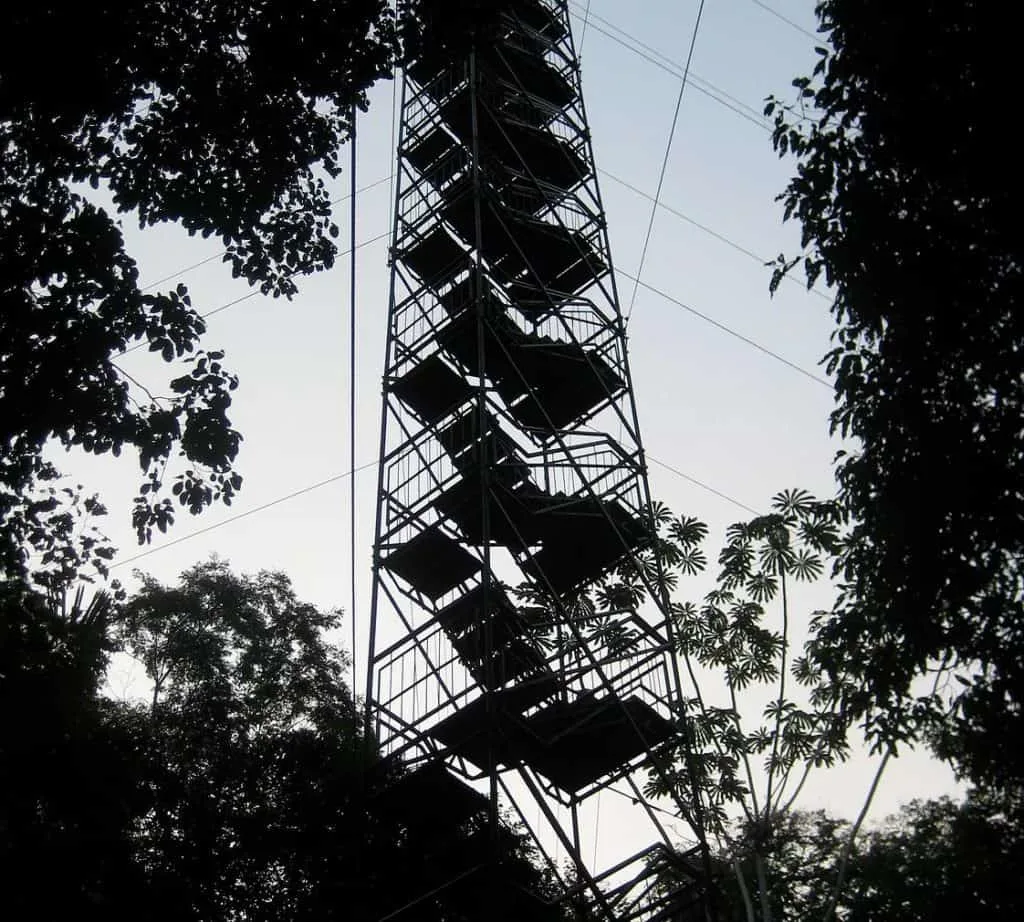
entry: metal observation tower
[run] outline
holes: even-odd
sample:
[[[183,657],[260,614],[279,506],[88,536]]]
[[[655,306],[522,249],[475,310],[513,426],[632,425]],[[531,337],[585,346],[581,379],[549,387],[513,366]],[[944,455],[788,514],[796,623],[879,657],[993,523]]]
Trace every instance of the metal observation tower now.
[[[382,919],[421,918],[426,905],[443,919],[703,920],[705,916],[701,855],[674,842],[642,790],[660,748],[678,740],[681,693],[667,620],[658,606],[607,601],[615,572],[651,551],[655,531],[620,312],[566,0],[514,0],[495,34],[459,59],[428,46],[403,77],[374,568],[368,694],[371,729],[388,761],[402,765],[401,777],[379,796],[415,807],[425,861],[437,860],[437,879],[415,903],[382,908]],[[502,844],[509,829],[531,842],[542,872],[530,882],[502,870]],[[593,805],[601,798],[632,801],[629,836],[610,819],[598,824]],[[479,843],[459,861],[444,856],[445,837]]]

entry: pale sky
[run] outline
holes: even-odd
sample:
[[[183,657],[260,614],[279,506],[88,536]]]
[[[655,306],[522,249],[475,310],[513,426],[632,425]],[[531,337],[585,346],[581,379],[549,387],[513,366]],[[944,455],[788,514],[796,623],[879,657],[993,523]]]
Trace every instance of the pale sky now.
[[[832,396],[817,362],[828,349],[831,328],[828,299],[788,283],[771,300],[764,260],[798,249],[798,228],[784,225],[776,197],[793,167],[775,156],[761,111],[769,93],[790,97],[790,80],[813,67],[813,0],[770,0],[789,24],[754,0],[706,0],[656,220],[628,328],[631,361],[653,495],[677,512],[698,516],[712,527],[708,555],[713,560],[727,525],[750,515],[728,499],[760,511],[781,488],[802,487],[824,497],[832,492],[831,461],[837,446],[827,436]],[[238,467],[246,482],[234,506],[193,518],[183,512],[171,534],[140,550],[129,525],[138,468],[130,459],[60,458],[67,474],[101,493],[111,512],[105,530],[121,549],[115,574],[127,583],[136,565],[168,583],[190,565],[216,552],[238,570],[283,569],[302,597],[325,606],[350,607],[349,484],[343,478],[266,509],[259,508],[348,471],[348,259],[342,258],[333,272],[301,283],[301,293],[291,304],[252,296],[210,318],[206,346],[226,350],[226,363],[242,378],[231,416],[245,438]],[[654,195],[698,6],[698,0],[591,0],[592,22],[583,30],[581,18],[587,3],[570,1],[585,93],[616,268],[635,276],[652,204],[617,180]],[[358,250],[356,464],[372,466],[356,475],[356,623],[359,653],[365,645],[388,275],[386,258],[393,164],[392,85],[379,86],[359,127],[357,184],[362,187],[384,180],[357,197],[357,243],[378,239]],[[162,279],[217,252],[216,246],[168,228],[139,232],[126,220],[125,229],[145,283]],[[874,803],[878,819],[912,797],[936,796],[953,789],[950,772],[921,753],[895,760]],[[800,805],[854,816],[870,783],[872,762],[862,757],[811,780]],[[202,314],[249,294],[216,259],[173,280],[188,285]],[[128,372],[150,386],[171,376],[140,349],[121,360]],[[826,586],[795,600],[802,616],[829,603]],[[645,44],[670,62],[667,70],[622,45]],[[682,586],[679,598],[700,599],[708,580]],[[623,312],[628,312],[634,283],[620,273]],[[335,217],[348,247],[348,204]],[[614,811],[601,822],[629,824],[628,811]],[[339,182],[339,196],[348,188],[348,172]]]

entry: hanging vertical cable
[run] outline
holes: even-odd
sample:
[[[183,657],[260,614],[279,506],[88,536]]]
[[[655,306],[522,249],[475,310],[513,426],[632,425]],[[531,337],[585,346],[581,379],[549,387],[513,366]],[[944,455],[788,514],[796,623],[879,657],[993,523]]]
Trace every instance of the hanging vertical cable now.
[[[350,208],[350,262],[349,393],[349,455],[350,489],[349,504],[350,519],[349,523],[350,541],[350,609],[352,676],[352,692],[354,696],[357,685],[357,655],[356,605],[357,601],[356,580],[356,486],[354,476],[356,465],[356,303],[357,257],[355,242],[357,226],[357,133],[356,129],[357,109],[353,103],[351,114],[351,155],[350,178],[351,187]]]
[[[587,2],[584,14],[580,40],[578,46],[578,53],[582,54],[583,45],[586,35],[587,28],[590,18],[591,4],[591,0],[587,0]]]
[[[637,295],[659,205],[673,141],[678,122],[683,96],[686,87],[704,7],[705,0],[701,0],[698,10],[676,102],[668,140],[661,168],[657,187],[634,284],[625,320],[627,324],[631,316]]]

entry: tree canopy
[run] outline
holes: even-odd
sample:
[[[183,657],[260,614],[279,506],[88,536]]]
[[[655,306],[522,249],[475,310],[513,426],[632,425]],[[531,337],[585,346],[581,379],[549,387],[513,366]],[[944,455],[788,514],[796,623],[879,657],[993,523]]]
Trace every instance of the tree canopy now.
[[[331,266],[336,253],[327,181],[339,173],[339,147],[349,136],[354,107],[366,108],[366,89],[390,73],[397,49],[394,18],[385,0],[360,0],[326,5],[311,0],[265,3],[141,1],[129,4],[13,4],[0,13],[0,429],[0,562],[8,572],[24,571],[26,551],[46,552],[47,531],[38,527],[57,506],[47,490],[59,473],[41,454],[49,440],[97,454],[134,450],[143,473],[133,519],[141,541],[173,520],[175,502],[195,512],[216,501],[229,502],[242,481],[234,468],[241,438],[227,416],[236,380],[220,352],[200,348],[205,326],[184,285],[165,291],[144,289],[112,208],[146,226],[175,221],[190,233],[220,238],[233,273],[269,295],[292,296],[296,277]],[[119,367],[118,355],[137,346],[148,348],[174,368],[173,377],[150,393]],[[69,79],[53,79],[54,61]]]
[[[1007,813],[1003,804],[975,791],[959,803],[948,798],[911,802],[867,832],[854,847],[848,861],[847,881],[833,909],[838,922],[923,922],[943,918],[964,918],[980,912],[987,918],[1001,922],[1020,919],[1024,897],[1018,871],[1023,845],[1019,815]],[[765,854],[770,903],[776,920],[827,920],[834,882],[847,838],[849,824],[822,811],[796,811],[784,817],[767,838],[755,846],[756,830],[746,830],[748,842]],[[742,898],[734,886],[728,892],[732,919],[746,919]]]
[[[728,527],[715,583],[699,602],[670,601],[680,665],[691,687],[679,737],[659,750],[650,768],[648,793],[673,792],[685,818],[707,837],[710,871],[718,895],[715,918],[740,922],[864,922],[881,919],[909,922],[965,914],[973,905],[1007,921],[1020,915],[1022,892],[1015,869],[1020,860],[1021,799],[1004,791],[974,788],[960,804],[950,799],[910,803],[880,825],[864,825],[875,787],[863,805],[845,800],[846,807],[863,810],[855,822],[802,808],[799,800],[809,774],[847,759],[855,730],[847,705],[857,688],[836,683],[818,663],[819,633],[833,616],[827,611],[806,616],[803,585],[822,579],[845,548],[846,532],[837,502],[821,502],[802,490],[784,490],[771,499],[770,513]],[[609,631],[608,611],[647,600],[652,587],[667,598],[680,597],[686,578],[700,573],[707,565],[705,524],[656,507],[657,543],[636,561],[624,564],[578,601],[573,611],[593,649],[620,651],[636,641],[627,633]]]
[[[835,376],[833,431],[850,440],[837,465],[841,501],[853,525],[839,572],[846,588],[841,606],[822,626],[818,656],[833,675],[853,682],[860,691],[848,701],[878,740],[900,740],[931,726],[941,749],[975,780],[1022,782],[1024,763],[1001,743],[1021,727],[1024,681],[1024,596],[1020,563],[1024,549],[1024,493],[1020,488],[1024,441],[1024,316],[1019,309],[1024,278],[1016,223],[1022,200],[1015,153],[1005,144],[1003,120],[992,111],[1016,81],[1013,41],[1000,12],[989,4],[821,0],[816,9],[828,43],[813,74],[795,81],[801,98],[795,106],[770,100],[776,150],[795,159],[796,174],[782,196],[786,214],[801,224],[808,281],[823,273],[834,292],[835,331],[826,366]],[[917,694],[914,680],[933,668],[945,668],[956,674],[951,715],[944,714],[939,699]],[[798,261],[781,261],[774,283]]]
[[[281,572],[238,577],[223,562],[211,561],[186,570],[177,586],[165,586],[146,576],[140,591],[120,604],[106,597],[65,607],[8,585],[0,599],[0,861],[4,876],[4,919],[57,918],[286,922],[341,919],[374,922],[386,911],[416,904],[404,917],[416,922],[456,922],[461,906],[494,903],[493,919],[515,918],[515,905],[501,906],[480,876],[448,897],[416,900],[477,864],[490,832],[479,818],[451,822],[428,801],[390,795],[406,775],[367,744],[345,677],[346,655],[328,641],[340,625],[340,614],[302,602]],[[527,840],[511,824],[499,830],[506,879],[543,896],[547,881]],[[110,657],[116,650],[133,658],[145,674],[145,693],[117,701],[101,690]]]

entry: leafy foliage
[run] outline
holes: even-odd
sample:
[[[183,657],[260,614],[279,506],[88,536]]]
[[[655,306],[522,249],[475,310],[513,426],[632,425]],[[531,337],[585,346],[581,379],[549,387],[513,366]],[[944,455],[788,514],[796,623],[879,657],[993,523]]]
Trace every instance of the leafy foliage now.
[[[987,919],[1011,921],[1020,917],[1024,895],[1018,871],[1023,845],[1017,816],[1005,812],[1002,805],[975,790],[961,804],[948,799],[911,802],[879,826],[867,831],[851,855],[848,886],[842,891],[834,910],[838,922],[920,922],[941,918],[963,918],[983,910]],[[749,826],[739,831],[740,853],[744,868],[753,865],[755,852],[763,856],[771,913],[776,920],[827,920],[831,889],[848,835],[848,824],[824,813],[796,811],[779,819],[767,837]],[[735,882],[728,892],[731,918],[745,919],[742,894]]]
[[[366,861],[397,833],[364,818],[363,777],[369,755],[358,733],[355,706],[344,680],[345,656],[324,637],[340,627],[339,612],[324,612],[297,599],[287,577],[278,572],[236,577],[222,561],[210,561],[183,573],[179,585],[168,588],[145,576],[141,590],[123,606],[118,631],[122,648],[142,664],[153,689],[148,705],[126,705],[111,711],[110,720],[131,725],[146,739],[146,771],[139,780],[153,794],[147,810],[137,818],[137,852],[149,881],[170,896],[182,917],[199,919],[253,919],[360,918],[365,909],[357,892],[372,892],[375,874]],[[367,878],[356,886],[356,870]]]
[[[82,485],[71,486],[61,485],[62,479],[52,465],[42,464],[39,488],[3,522],[7,540],[22,550],[32,548],[36,552],[30,560],[22,556],[25,577],[42,590],[59,594],[79,580],[79,585],[93,582],[98,577],[109,578],[109,563],[116,552],[100,529],[99,521],[108,513],[97,496],[86,496]],[[116,595],[119,591],[119,584],[114,580],[109,587]]]
[[[1024,908],[1024,892],[1018,871],[1024,852],[1020,810],[1007,814],[1004,801],[973,791],[962,804],[946,798],[929,802],[913,801],[880,829],[871,832],[853,863],[853,885],[844,900],[847,908],[843,918],[856,922],[883,918],[895,922],[923,922],[930,919],[964,917],[983,908],[987,918],[1007,921],[1020,918]]]
[[[494,903],[493,919],[519,918],[515,904],[503,905],[494,897],[495,878],[473,874],[459,890],[416,901],[477,864],[492,840],[485,819],[452,823],[430,802],[395,807],[387,792],[403,776],[399,766],[383,762],[361,734],[356,707],[344,680],[346,656],[327,639],[340,625],[340,616],[300,601],[283,573],[237,576],[218,560],[189,569],[173,588],[143,576],[141,591],[120,605],[102,595],[90,606],[34,596],[5,585],[0,596],[0,813],[5,918],[138,919],[215,922],[376,921],[387,911],[415,904],[404,916],[416,922],[449,922],[473,916],[483,902]],[[527,838],[509,823],[498,827],[502,882],[545,896],[551,883]],[[118,649],[140,662],[153,689],[143,700],[112,701],[99,693],[109,656]],[[557,908],[541,918],[562,918]]]
[[[102,728],[102,704],[96,692],[113,648],[108,632],[112,601],[102,594],[87,606],[80,595],[69,604],[56,594],[49,599],[0,583],[0,728],[0,864],[2,868],[4,916],[13,920],[63,917],[66,907],[77,907],[84,919],[127,919],[137,915],[143,880],[131,862],[133,819],[148,798],[135,782],[137,743],[114,728]]]
[[[219,237],[233,272],[265,293],[289,297],[296,292],[295,277],[331,266],[335,253],[326,179],[339,173],[338,146],[349,136],[352,106],[366,107],[366,89],[389,71],[396,51],[395,23],[384,0],[361,0],[325,6],[312,0],[251,4],[220,0],[169,4],[148,0],[130,5],[13,4],[0,13],[0,397],[0,566],[23,576],[28,553],[47,551],[44,503],[57,472],[41,455],[49,440],[97,454],[135,450],[144,476],[132,518],[141,541],[173,522],[175,502],[194,513],[216,501],[229,502],[242,482],[234,467],[241,438],[226,415],[237,383],[218,352],[199,348],[206,327],[184,286],[156,293],[143,289],[115,216],[82,189],[88,183],[145,226],[177,221],[191,234]],[[118,355],[141,344],[171,365],[188,358],[193,366],[170,382],[171,397],[154,395],[119,368]],[[55,60],[72,79],[54,82],[50,72]]]
[[[737,921],[749,919],[747,901],[756,902],[755,917],[760,919],[789,920],[825,920],[830,896],[834,888],[844,844],[849,832],[849,824],[819,811],[812,813],[794,810],[780,813],[771,824],[743,822],[735,832],[733,852],[722,856],[723,863],[731,867],[723,876],[728,917]],[[743,895],[741,882],[759,880],[764,884],[762,893]]]
[[[1016,157],[1003,142],[1001,121],[990,109],[1015,82],[1014,41],[997,9],[985,3],[820,1],[816,12],[829,41],[812,76],[794,80],[800,99],[793,107],[771,99],[776,151],[796,160],[796,174],[782,196],[786,217],[800,221],[808,283],[823,275],[834,290],[835,343],[825,360],[837,388],[832,428],[853,444],[838,460],[839,496],[853,523],[840,566],[846,585],[841,606],[820,624],[818,657],[832,674],[848,680],[850,707],[865,718],[879,741],[904,740],[931,728],[943,752],[976,781],[1024,784],[1023,763],[1000,742],[1021,721],[1024,651],[1024,589],[1020,564],[1024,547],[1024,495],[1019,488],[1024,445],[1024,317],[1019,309],[1024,283],[1017,225],[1022,198]],[[914,679],[936,665],[954,672],[951,721],[939,700],[926,695],[915,702]],[[772,285],[801,259],[781,259]]]
[[[716,582],[699,603],[677,600],[685,579],[701,574],[708,563],[703,549],[708,533],[706,525],[688,516],[675,516],[659,503],[651,507],[649,544],[584,592],[560,603],[569,609],[557,620],[572,627],[559,633],[538,628],[536,638],[568,657],[590,655],[604,663],[629,656],[637,641],[640,621],[631,619],[643,605],[657,604],[667,619],[690,697],[682,701],[678,734],[653,754],[645,794],[654,797],[669,795],[692,829],[715,850],[709,869],[725,899],[719,909],[750,921],[816,917],[791,914],[802,902],[824,913],[841,879],[841,839],[852,842],[853,830],[837,822],[813,846],[830,860],[800,873],[786,865],[786,855],[809,847],[793,807],[811,771],[846,759],[851,719],[844,705],[853,691],[828,674],[816,657],[816,629],[829,614],[824,612],[798,618],[795,606],[801,584],[812,584],[832,571],[843,550],[845,538],[840,507],[799,489],[783,491],[772,498],[770,513],[730,526],[719,555]],[[555,605],[540,592],[521,589],[517,592],[543,614]],[[679,882],[671,866],[658,871],[662,887],[671,888]],[[794,635],[807,633],[799,648]]]
[[[829,765],[846,756],[848,723],[804,656],[792,658],[791,584],[817,580],[840,547],[836,508],[798,489],[779,493],[772,501],[773,513],[731,526],[718,558],[719,568],[716,584],[699,605],[689,602],[671,604],[677,647],[696,693],[685,703],[687,738],[671,757],[674,767],[667,775],[668,783],[698,791],[706,800],[704,819],[712,833],[727,836],[732,813],[740,808],[750,823],[771,825],[812,768]],[[685,573],[705,530],[690,526],[672,531],[675,551],[666,558]],[[754,694],[766,699],[758,726],[744,727],[742,698]],[[701,676],[721,677],[727,698],[717,706],[701,690]],[[807,690],[803,704],[790,697],[789,678]],[[763,792],[757,789],[753,759],[762,762]],[[666,793],[665,777],[652,779],[651,793]],[[777,605],[778,618],[769,614]]]
[[[187,709],[228,701],[237,712],[229,715],[261,733],[278,732],[305,725],[321,733],[350,732],[355,717],[353,701],[343,675],[348,656],[325,641],[325,636],[340,629],[342,617],[338,611],[325,612],[298,600],[285,574],[265,571],[253,577],[233,575],[225,562],[213,560],[184,572],[177,587],[165,587],[141,573],[142,587],[123,607],[119,624],[123,650],[141,662],[153,687],[153,708]]]

